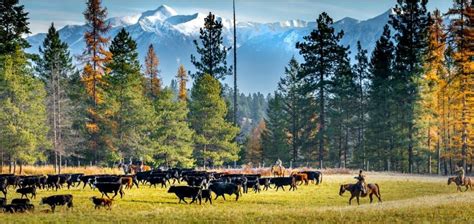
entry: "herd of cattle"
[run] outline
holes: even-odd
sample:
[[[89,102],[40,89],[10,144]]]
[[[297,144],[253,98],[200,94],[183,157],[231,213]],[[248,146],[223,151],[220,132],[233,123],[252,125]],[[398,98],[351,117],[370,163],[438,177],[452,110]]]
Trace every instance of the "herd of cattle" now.
[[[119,194],[121,199],[124,195],[124,189],[138,188],[146,184],[152,186],[170,187],[167,193],[174,193],[179,199],[179,203],[183,202],[187,203],[186,198],[190,198],[192,203],[197,202],[201,203],[203,198],[212,205],[212,193],[216,194],[214,200],[221,196],[225,201],[225,195],[235,195],[236,202],[242,194],[251,191],[258,192],[272,188],[285,190],[284,186],[290,186],[289,190],[296,190],[298,185],[313,183],[318,184],[322,182],[322,173],[318,171],[306,171],[293,173],[288,177],[263,177],[259,174],[233,174],[172,168],[167,170],[156,170],[141,172],[131,175],[98,175],[70,174],[27,176],[22,176],[10,174],[0,174],[0,190],[5,197],[0,199],[0,206],[2,211],[13,213],[30,211],[34,210],[34,206],[27,197],[36,198],[37,190],[56,190],[67,187],[67,189],[79,187],[84,188],[88,186],[92,189],[96,189],[102,194],[102,198],[94,197],[90,198],[96,209],[102,207],[110,208],[113,199]],[[56,206],[62,206],[73,207],[73,196],[69,194],[55,195],[41,199],[41,204],[49,205],[53,213]],[[16,189],[16,193],[20,194],[21,198],[14,199],[8,204],[7,197],[8,189]],[[113,194],[112,198],[108,194]]]

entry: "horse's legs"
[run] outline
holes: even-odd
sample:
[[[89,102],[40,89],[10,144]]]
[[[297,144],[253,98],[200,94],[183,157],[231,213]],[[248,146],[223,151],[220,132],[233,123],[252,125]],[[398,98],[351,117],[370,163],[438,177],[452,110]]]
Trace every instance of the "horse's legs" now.
[[[359,198],[358,194],[356,197],[358,205],[360,205]]]
[[[349,200],[349,205],[351,205],[351,202],[354,197],[354,195],[351,195],[351,196]]]
[[[371,204],[373,201],[373,193],[371,193],[369,194],[370,202]]]

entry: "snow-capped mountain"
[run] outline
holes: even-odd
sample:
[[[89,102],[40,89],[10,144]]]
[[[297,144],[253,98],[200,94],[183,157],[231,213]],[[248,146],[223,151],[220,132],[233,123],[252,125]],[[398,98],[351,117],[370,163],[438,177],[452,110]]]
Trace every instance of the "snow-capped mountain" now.
[[[295,47],[297,41],[302,41],[304,36],[308,35],[315,27],[315,21],[291,20],[273,23],[237,22],[238,70],[239,89],[246,93],[259,91],[265,93],[273,92],[276,88],[278,81],[283,74],[284,68],[293,55],[298,56],[298,51]],[[108,21],[112,27],[108,35],[112,38],[124,27],[137,42],[140,58],[143,62],[149,44],[153,44],[160,61],[161,76],[167,84],[175,76],[179,65],[184,64],[186,68],[192,71],[194,68],[190,62],[190,54],[196,54],[193,40],[198,39],[200,29],[203,25],[206,14],[197,13],[190,15],[182,15],[169,6],[163,5],[156,9],[147,11],[137,15],[110,18]],[[387,23],[390,11],[368,20],[362,21],[351,18],[345,18],[334,23],[336,31],[344,30],[345,35],[341,42],[345,45],[350,45],[353,56],[357,41],[361,41],[363,47],[371,51],[382,32],[383,26]],[[59,30],[61,39],[69,44],[71,53],[76,56],[80,55],[85,47],[83,36],[86,26],[82,25],[68,25]],[[231,47],[233,42],[233,25],[231,19],[223,18],[216,15],[217,19],[223,22],[223,33],[225,45]],[[28,53],[38,53],[38,48],[43,42],[45,34],[42,33],[27,37],[32,47],[28,49]],[[233,57],[229,52],[228,60],[232,63]],[[230,83],[232,79],[228,77],[226,81]]]

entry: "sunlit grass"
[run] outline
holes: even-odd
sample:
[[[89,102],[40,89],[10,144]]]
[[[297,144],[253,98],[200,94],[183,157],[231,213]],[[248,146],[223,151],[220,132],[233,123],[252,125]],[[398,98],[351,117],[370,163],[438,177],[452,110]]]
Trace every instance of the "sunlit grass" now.
[[[101,195],[96,191],[80,188],[55,192],[49,191],[40,191],[37,198],[33,202],[37,208],[33,214],[0,214],[1,223],[12,223],[25,222],[29,223],[46,222],[79,222],[83,223],[110,222],[144,223],[169,222],[179,223],[184,222],[201,223],[199,222],[262,223],[288,222],[295,223],[313,223],[318,221],[333,222],[416,222],[430,221],[437,222],[455,221],[474,222],[474,218],[472,214],[474,202],[474,191],[463,193],[456,193],[455,187],[446,185],[446,178],[385,174],[369,174],[368,181],[380,184],[383,203],[368,204],[368,198],[361,199],[361,206],[354,205],[348,206],[349,193],[342,197],[338,195],[339,184],[354,182],[352,175],[325,175],[321,185],[300,186],[295,192],[270,190],[258,194],[252,193],[246,194],[236,202],[235,196],[227,197],[227,202],[220,198],[211,205],[207,204],[197,205],[177,204],[178,200],[175,195],[166,193],[166,189],[143,186],[139,189],[127,190],[123,199],[116,198],[112,210],[94,210],[90,197]],[[74,195],[74,209],[69,211],[65,208],[60,208],[53,214],[45,212],[50,208],[46,206],[39,206],[40,198],[44,196],[69,193]],[[19,195],[9,192],[10,199]]]

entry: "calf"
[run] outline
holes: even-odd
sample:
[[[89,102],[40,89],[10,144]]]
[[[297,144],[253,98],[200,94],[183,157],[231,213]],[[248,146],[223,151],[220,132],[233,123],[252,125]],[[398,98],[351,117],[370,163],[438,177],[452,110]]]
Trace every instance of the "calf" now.
[[[139,184],[137,179],[135,175],[122,175],[119,177],[122,177],[122,184],[124,185],[128,185],[130,184],[129,181],[131,180],[131,185],[129,187],[130,190],[133,186],[134,185],[138,188],[139,188]]]
[[[102,198],[98,198],[94,196],[91,199],[95,206],[95,209],[99,209],[101,207],[107,207],[110,211],[112,204],[113,200],[112,199]]]
[[[27,194],[31,194],[31,198],[36,198],[36,187],[26,187],[18,189],[15,191],[20,194],[22,199],[24,195],[27,199],[28,198]]]
[[[277,192],[279,188],[282,188],[284,192],[284,186],[290,186],[290,190],[294,189],[293,190],[293,191],[296,190],[297,186],[296,187],[296,182],[294,177],[274,177],[276,178],[272,178],[271,181],[276,186],[276,190]]]
[[[23,213],[29,211],[33,211],[34,209],[34,205],[32,204],[8,204],[10,205],[5,205],[2,207],[4,212],[15,213]]]
[[[185,198],[192,198],[191,204],[192,203],[197,199],[199,200],[199,204],[201,204],[201,200],[202,194],[201,188],[197,187],[185,186],[171,186],[168,191],[168,193],[175,193],[176,195],[179,199],[179,203],[181,203],[181,201],[184,201],[186,204]]]
[[[301,186],[304,182],[306,186],[307,184],[308,186],[308,175],[305,173],[304,173],[298,172],[300,173],[295,173],[291,175],[295,178],[296,183],[297,182],[301,182],[300,183]]]
[[[94,183],[94,185],[102,194],[102,198],[104,195],[107,196],[110,200],[110,198],[107,193],[114,193],[114,195],[112,198],[112,199],[116,197],[118,192],[119,194],[120,192],[120,197],[122,198],[124,193],[122,188],[122,184],[119,182],[107,182],[103,183]]]
[[[237,201],[240,195],[241,188],[240,186],[233,183],[221,183],[217,182],[219,183],[214,183],[209,186],[209,189],[216,194],[215,200],[220,196],[222,196],[226,201],[224,194],[226,194],[230,195],[235,194],[236,196],[236,201]]]
[[[73,206],[73,196],[69,194],[65,194],[67,195],[54,195],[49,197],[43,198],[42,199],[40,205],[46,204],[50,206],[53,213],[54,213],[56,205],[57,206],[62,206],[67,205],[68,208],[72,208]]]
[[[131,189],[133,185],[133,181],[132,177],[127,176],[123,176],[122,178],[121,176],[121,184],[125,186],[126,189]]]

